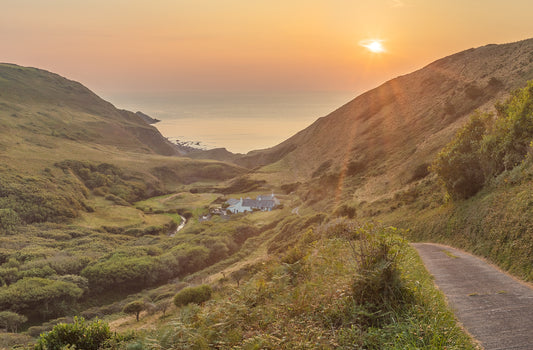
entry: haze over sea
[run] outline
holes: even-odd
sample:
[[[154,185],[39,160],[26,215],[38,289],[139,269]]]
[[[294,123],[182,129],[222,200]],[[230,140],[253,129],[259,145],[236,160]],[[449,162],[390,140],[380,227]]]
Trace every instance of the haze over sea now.
[[[357,93],[351,92],[296,92],[280,93],[246,92],[179,92],[175,93],[145,94],[116,94],[106,98],[118,108],[142,112],[162,121],[154,125],[165,137],[182,141],[195,141],[208,148],[224,147],[235,153],[246,153],[253,150],[275,146],[311,124],[317,119],[330,113],[355,97]]]

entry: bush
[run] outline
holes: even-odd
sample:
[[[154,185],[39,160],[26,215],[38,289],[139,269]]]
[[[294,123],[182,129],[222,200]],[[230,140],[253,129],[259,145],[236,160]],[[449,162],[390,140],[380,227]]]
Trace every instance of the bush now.
[[[0,289],[0,308],[5,309],[11,309],[15,311],[24,311],[28,312],[37,310],[43,315],[47,316],[65,312],[64,308],[78,299],[82,296],[83,290],[73,283],[68,282],[35,277],[31,277],[22,279],[6,287]]]
[[[4,232],[12,232],[15,228],[17,226],[21,223],[21,220],[19,216],[14,210],[10,209],[0,209],[0,230]]]
[[[351,248],[356,265],[356,272],[352,285],[352,298],[355,304],[360,306],[367,310],[361,315],[361,322],[366,323],[371,326],[381,326],[385,320],[385,316],[394,311],[400,310],[402,306],[414,300],[413,292],[406,287],[399,268],[399,261],[406,244],[404,240],[398,237],[396,229],[391,227],[387,228],[369,223],[364,225],[347,227],[347,230],[341,233],[341,237],[346,238]]]
[[[334,215],[338,217],[346,217],[350,219],[352,219],[356,217],[356,208],[348,205],[344,204],[340,206],[335,210]]]
[[[110,201],[117,205],[124,206],[129,206],[130,204],[123,199],[117,196],[112,194],[109,194],[105,196],[105,199]]]
[[[367,162],[363,161],[364,160],[360,160],[358,161],[351,161],[348,165],[346,171],[346,175],[349,176],[354,176],[361,173],[365,170],[366,170]]]
[[[437,156],[431,167],[431,168],[438,176],[450,197],[454,199],[465,199],[475,194],[483,187],[485,180],[485,176],[482,170],[480,155],[481,142],[486,130],[486,121],[489,115],[478,115],[473,116],[469,122],[459,131],[455,137]]]
[[[296,183],[285,184],[281,185],[281,189],[285,194],[289,194],[295,191],[299,188],[301,184],[300,182],[296,182]]]
[[[429,169],[430,165],[426,163],[422,163],[415,168],[409,181],[409,182],[413,182],[425,178],[430,173]]]
[[[528,154],[533,137],[533,81],[530,81],[526,87],[513,92],[510,98],[502,104],[496,104],[497,116],[476,114],[471,119],[457,134],[453,140],[440,152],[430,168],[438,175],[446,190],[452,199],[465,199],[477,193],[485,184],[489,180],[503,172],[511,170],[522,162]]]
[[[174,304],[178,307],[190,304],[190,303],[199,304],[209,300],[211,298],[212,290],[209,285],[203,285],[195,287],[189,287],[185,288],[179,292],[174,296]]]
[[[497,175],[503,171],[510,170],[522,162],[528,152],[529,146],[533,138],[533,81],[530,81],[526,87],[513,92],[511,96],[505,103],[495,105],[498,113],[491,131],[486,136],[482,146],[482,150],[483,160],[487,162],[487,172],[492,176]]]
[[[0,333],[0,349],[17,349],[21,350],[26,349],[31,349],[34,341],[30,336],[26,334],[4,333]]]
[[[328,170],[329,170],[332,164],[332,160],[328,160],[324,162],[312,173],[312,178],[314,178],[318,177],[322,175]]]
[[[40,336],[34,350],[58,350],[63,349],[68,346],[74,346],[78,349],[89,350],[96,350],[100,349],[108,342],[115,338],[110,330],[109,325],[100,320],[97,320],[87,324],[84,318],[74,317],[74,323],[69,324],[65,323],[61,323],[55,326],[51,331]]]

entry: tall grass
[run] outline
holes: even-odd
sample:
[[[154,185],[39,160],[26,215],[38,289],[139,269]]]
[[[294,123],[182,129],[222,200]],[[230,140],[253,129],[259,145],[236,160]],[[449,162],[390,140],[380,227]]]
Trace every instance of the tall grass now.
[[[230,281],[218,286],[213,299],[200,306],[192,304],[181,308],[172,322],[149,335],[137,339],[135,346],[140,349],[205,349],[209,348],[234,349],[442,349],[475,349],[469,338],[456,324],[453,315],[447,309],[443,296],[435,288],[429,275],[414,251],[399,236],[397,230],[376,225],[360,225],[345,221],[336,221],[313,231],[309,230],[288,254],[291,258],[266,261],[250,268],[255,274],[236,288]]]

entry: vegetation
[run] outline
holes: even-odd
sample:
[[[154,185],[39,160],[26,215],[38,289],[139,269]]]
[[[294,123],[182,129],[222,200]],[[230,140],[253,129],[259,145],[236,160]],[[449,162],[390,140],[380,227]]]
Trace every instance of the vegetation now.
[[[503,172],[510,170],[519,165],[531,151],[533,139],[533,80],[525,88],[515,91],[507,101],[496,106],[497,114],[494,118],[491,114],[476,114],[470,120],[457,134],[455,138],[441,151],[432,165],[432,169],[437,173],[447,192],[454,199],[466,199],[477,193],[486,183]]]
[[[72,349],[76,349],[95,350],[104,349],[113,342],[117,342],[121,339],[113,334],[110,329],[108,324],[98,320],[86,324],[85,319],[75,317],[73,324],[61,323],[55,326],[51,331],[40,336],[34,350],[58,350],[67,348]]]
[[[79,211],[83,208],[83,196],[84,190],[79,185],[72,181],[67,180],[62,185],[69,190],[63,191],[58,191],[58,186],[52,176],[39,177],[31,176],[23,177],[12,174],[7,174],[0,171],[0,219],[0,234],[12,234],[16,232],[16,227],[21,224],[27,224],[44,222],[48,221],[55,222],[62,222],[77,216]]]
[[[12,332],[16,333],[19,326],[27,321],[27,317],[23,316],[25,315],[20,315],[16,313],[8,311],[1,311],[0,314],[0,326],[11,332]]]
[[[236,290],[222,286],[212,301],[201,306],[190,304],[181,308],[177,319],[143,339],[136,340],[136,344],[148,349],[221,348],[268,348],[285,349],[297,347],[301,349],[332,348],[399,349],[412,348],[450,348],[473,349],[469,339],[455,323],[452,315],[446,308],[442,295],[434,289],[431,279],[414,253],[398,235],[399,231],[374,225],[360,225],[345,221],[335,221],[301,237],[294,249],[300,252],[298,260],[285,263],[281,261],[269,260],[254,267],[257,272]],[[374,294],[379,290],[385,294]]]
[[[405,134],[406,126],[413,127],[413,134],[429,126],[409,122],[409,117],[385,126],[377,113],[390,109],[395,97],[387,92],[351,119],[349,154],[340,156],[338,147],[321,147],[322,138],[316,137],[310,149],[292,142],[265,155],[254,153],[241,163],[252,167],[272,160],[280,162],[253,173],[224,163],[164,157],[168,150],[156,136],[145,137],[146,144],[136,141],[149,130],[91,96],[64,101],[66,108],[45,102],[64,100],[30,91],[43,106],[1,98],[0,129],[6,162],[0,166],[0,305],[0,325],[12,331],[27,330],[28,336],[38,337],[36,349],[80,349],[281,348],[353,348],[370,349],[441,348],[474,349],[469,338],[459,327],[414,251],[403,237],[448,241],[488,257],[525,279],[533,279],[531,237],[533,160],[531,155],[533,82],[497,107],[497,115],[475,114],[430,166],[436,175],[428,173],[429,158],[419,159],[416,140],[410,140],[396,153],[398,135],[380,135],[385,128]],[[225,201],[224,195],[254,196],[268,189],[286,193],[285,209],[270,213],[253,213],[198,222],[198,218]],[[457,89],[469,103],[465,108],[453,95],[446,101],[443,124],[502,88],[501,80],[487,78],[487,88],[469,83]],[[109,317],[115,327],[140,328],[127,341],[113,334],[107,323],[70,317],[81,314],[88,318]],[[368,180],[380,175],[391,178],[374,202]],[[376,224],[348,221],[376,217],[413,229],[409,232]],[[398,170],[400,181],[385,170],[409,157],[417,161]],[[290,175],[276,171],[286,166],[294,171],[300,164],[283,158],[302,155],[303,168]],[[444,201],[435,180],[437,176],[453,201]],[[14,336],[0,344],[24,344],[28,339]],[[74,96],[83,89],[68,82],[61,82]],[[183,231],[175,231],[181,215],[189,219]],[[310,160],[309,149],[323,150],[323,157]],[[136,314],[137,323],[128,318],[121,325],[122,312]],[[424,88],[447,85],[438,79]],[[350,103],[339,113],[354,114]],[[16,85],[17,95],[24,96],[24,87]],[[71,131],[62,120],[73,120]],[[399,153],[394,162],[385,155]],[[156,313],[173,317],[158,320]],[[317,134],[326,117],[316,125]],[[36,155],[26,161],[21,155]],[[9,74],[31,74],[32,70]],[[405,101],[412,97],[406,89]]]
[[[116,166],[107,163],[93,164],[94,163],[72,160],[65,160],[54,165],[66,172],[72,171],[83,183],[88,189],[101,196],[107,195],[114,201],[118,201],[117,197],[123,200],[126,205],[133,202],[146,198],[147,194],[146,184],[141,179],[126,175],[121,169]],[[122,201],[116,204],[122,204]],[[154,191],[152,188],[151,195]]]
[[[173,300],[174,304],[178,307],[184,306],[192,303],[197,304],[201,304],[207,301],[211,298],[212,290],[209,285],[203,285],[195,287],[189,287],[185,288],[179,292],[175,295]]]
[[[61,313],[68,312],[68,308],[83,295],[83,290],[74,283],[38,277],[26,277],[8,286],[0,288],[0,307],[4,310],[10,310],[22,313],[34,313],[36,309],[42,317],[47,317],[57,315]]]
[[[134,301],[129,303],[124,306],[123,311],[125,313],[131,314],[135,314],[137,322],[138,320],[139,322],[139,316],[141,311],[143,311],[146,307],[145,302],[142,300],[136,300]]]
[[[527,281],[533,281],[533,243],[531,239],[531,227],[533,227],[533,200],[531,196],[533,192],[533,168],[531,160],[527,161],[510,171],[504,172],[494,179],[481,192],[467,200],[450,203],[441,206],[429,207],[421,211],[415,208],[404,208],[397,214],[402,217],[392,220],[401,226],[408,226],[412,229],[409,235],[412,240],[441,242],[463,248],[488,259],[502,268]],[[411,214],[399,214],[404,210],[414,210]]]

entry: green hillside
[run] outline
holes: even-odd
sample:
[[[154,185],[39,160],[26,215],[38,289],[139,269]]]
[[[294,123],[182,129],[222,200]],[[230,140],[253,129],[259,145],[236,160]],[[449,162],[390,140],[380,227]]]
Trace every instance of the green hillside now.
[[[243,173],[241,169],[221,163],[194,161],[176,157],[181,152],[155,129],[133,113],[117,109],[109,103],[101,99],[81,84],[42,70],[7,64],[0,64],[0,145],[2,194],[3,208],[14,210],[22,223],[58,221],[77,216],[79,212],[87,210],[86,200],[88,195],[98,189],[100,193],[116,195],[130,202],[166,192],[180,185],[200,181],[217,181],[227,179]]]
[[[37,69],[0,64],[0,158],[0,307],[0,320],[24,332],[0,338],[0,346],[38,342],[37,349],[65,346],[63,331],[75,329],[69,344],[85,347],[88,338],[109,349],[286,349],[290,348],[433,349],[476,349],[475,344],[457,323],[407,239],[445,242],[483,255],[527,281],[532,278],[533,241],[531,237],[533,158],[532,88],[526,81],[533,77],[533,40],[504,45],[490,45],[449,56],[411,74],[390,81],[362,95],[274,148],[237,156],[221,150],[191,155],[200,158],[222,158],[231,163],[185,158],[152,127],[135,114],[118,110],[79,84]],[[274,192],[282,203],[275,210],[226,216],[215,214],[229,198],[253,197]],[[188,221],[181,231],[176,228],[184,218]]]
[[[525,281],[533,281],[533,190],[533,81],[525,87],[514,91],[508,99],[497,104],[495,114],[475,114],[433,161],[431,176],[413,185],[404,195],[411,194],[411,199],[402,207],[399,200],[402,196],[395,197],[380,216],[386,220],[412,229],[411,239],[442,242],[466,249],[486,258]]]
[[[81,84],[42,70],[7,64],[0,64],[0,101],[2,116],[2,143],[4,147],[19,143],[25,143],[31,147],[44,147],[48,149],[66,148],[74,142],[83,143],[95,143],[114,147],[121,150],[168,155],[175,155],[179,153],[173,145],[160,136],[157,130],[146,123],[138,116],[130,112],[116,109],[113,105],[101,99]]]
[[[243,243],[241,238],[233,240],[232,231],[216,240],[208,240],[209,235],[199,234],[183,239],[169,239],[182,219],[179,213],[195,220],[217,196],[192,195],[189,190],[195,186],[214,186],[236,177],[245,175],[247,171],[236,166],[214,161],[199,161],[179,156],[179,150],[136,114],[117,109],[78,83],[39,69],[0,64],[0,242],[0,305],[7,314],[0,314],[0,322],[27,319],[24,329],[58,317],[74,315],[90,308],[126,298],[132,292],[166,283],[170,279],[188,274],[235,253]],[[140,201],[171,193],[190,198],[188,202],[171,204],[162,210],[136,204]]]

